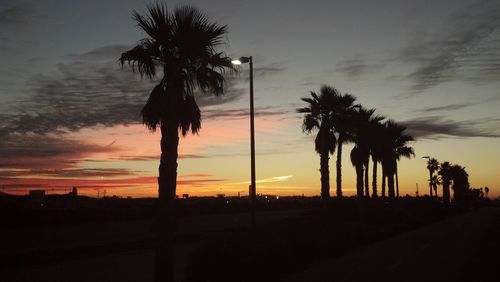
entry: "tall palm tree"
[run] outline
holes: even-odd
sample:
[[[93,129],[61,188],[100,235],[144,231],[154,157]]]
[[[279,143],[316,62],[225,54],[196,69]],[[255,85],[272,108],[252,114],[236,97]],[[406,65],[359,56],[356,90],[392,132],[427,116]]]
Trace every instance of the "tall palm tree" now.
[[[438,185],[442,185],[440,184],[442,183],[440,177],[436,174],[434,174],[432,178],[432,185],[434,192],[435,197],[438,197],[437,190]]]
[[[447,206],[450,202],[450,194],[451,174],[451,165],[448,161],[444,161],[446,162],[441,163],[439,167],[438,173],[441,178],[441,180],[443,188],[443,203]]]
[[[141,112],[144,125],[153,132],[159,128],[161,133],[161,152],[158,182],[159,199],[156,221],[156,258],[155,281],[173,281],[173,237],[175,225],[174,200],[176,193],[177,166],[179,133],[185,136],[188,132],[197,133],[201,126],[201,113],[194,96],[195,91],[217,95],[223,94],[224,84],[223,71],[232,68],[230,59],[216,49],[225,42],[224,37],[227,32],[227,28],[210,21],[202,12],[190,6],[180,6],[170,13],[164,5],[158,3],[148,7],[147,14],[142,15],[134,10],[133,18],[148,37],[140,40],[136,46],[122,54],[119,60],[122,66],[127,63],[143,77],[153,78],[163,71],[160,82],[154,88]]]
[[[372,159],[373,163],[372,186],[372,195],[373,199],[378,197],[377,184],[377,166],[379,162],[381,162],[383,154],[383,148],[384,142],[383,138],[385,130],[385,125],[380,121],[372,123],[371,130],[370,148],[370,152]],[[385,178],[383,178],[384,184],[385,182]],[[384,188],[385,190],[385,185]]]
[[[351,161],[356,169],[356,174],[360,173],[365,175],[357,176],[357,180],[360,181],[359,186],[366,197],[369,197],[369,175],[368,177],[370,152],[372,145],[374,126],[385,118],[377,115],[374,115],[375,109],[366,109],[360,106],[358,106],[352,113],[353,123],[354,127],[352,129],[352,137],[355,144],[352,152],[351,150]],[[363,184],[364,186],[364,193],[363,190]]]
[[[333,122],[333,126],[338,135],[337,140],[337,156],[336,167],[337,171],[336,180],[336,192],[338,200],[342,198],[342,144],[350,142],[353,140],[352,133],[354,125],[354,119],[352,118],[353,112],[360,105],[355,105],[356,98],[349,94],[340,94],[335,88],[336,98],[333,102],[332,106]]]
[[[434,158],[429,158],[427,164],[427,168],[429,171],[429,183],[430,195],[432,198],[433,194],[433,176],[435,172],[439,169],[439,162]]]
[[[399,197],[399,185],[398,168],[398,164],[399,160],[403,157],[408,158],[414,157],[415,155],[414,149],[411,147],[407,146],[408,142],[414,141],[413,137],[407,134],[403,134],[403,133],[406,128],[405,126],[405,128],[400,136],[396,139],[395,148],[395,155],[396,159],[395,166],[396,191],[396,196]]]
[[[385,123],[385,130],[383,138],[384,142],[382,151],[383,151],[382,157],[383,177],[387,179],[388,192],[389,198],[393,199],[395,196],[394,181],[394,177],[397,171],[397,161],[402,157],[410,157],[414,155],[413,148],[408,146],[408,142],[413,141],[413,137],[405,133],[406,127],[391,120],[390,120]],[[382,195],[385,196],[385,190]],[[383,183],[383,190],[385,188]]]
[[[364,156],[362,150],[363,150],[360,146],[356,145],[355,145],[351,151],[350,156],[351,162],[355,168],[356,174],[356,184],[357,198],[360,199],[364,197],[363,181],[364,163]]]
[[[319,131],[315,139],[315,150],[320,156],[321,190],[321,196],[323,200],[328,200],[330,196],[329,173],[329,154],[333,154],[335,150],[337,140],[332,127],[332,119],[331,104],[336,99],[337,91],[331,87],[325,85],[321,87],[319,97],[315,92],[311,91],[311,98],[301,98],[304,102],[308,103],[308,107],[296,109],[298,113],[305,113],[302,127],[303,131],[309,134],[313,131]]]
[[[468,180],[468,174],[465,169],[466,168],[459,165],[454,165],[450,167],[450,177],[453,181],[453,187],[454,193],[453,197],[455,202],[460,205],[464,205],[466,200],[466,191],[470,188]]]

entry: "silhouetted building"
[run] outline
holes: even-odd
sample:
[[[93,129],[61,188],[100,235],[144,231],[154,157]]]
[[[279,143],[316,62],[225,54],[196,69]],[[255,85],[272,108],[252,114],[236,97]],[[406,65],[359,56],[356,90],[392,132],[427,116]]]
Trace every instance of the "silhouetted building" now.
[[[29,198],[30,202],[40,205],[44,205],[43,204],[45,201],[45,191],[43,190],[33,190],[29,191]]]

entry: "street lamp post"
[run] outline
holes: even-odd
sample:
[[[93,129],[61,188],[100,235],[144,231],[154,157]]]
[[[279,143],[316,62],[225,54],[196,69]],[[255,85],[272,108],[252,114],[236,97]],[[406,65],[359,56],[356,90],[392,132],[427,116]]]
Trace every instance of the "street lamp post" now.
[[[251,154],[251,183],[249,197],[250,199],[251,223],[254,228],[256,225],[256,213],[255,209],[256,199],[256,185],[255,160],[255,143],[254,120],[254,112],[253,77],[253,65],[252,56],[247,57],[242,57],[239,59],[231,61],[235,65],[240,65],[244,63],[249,63],[250,81],[250,132]]]

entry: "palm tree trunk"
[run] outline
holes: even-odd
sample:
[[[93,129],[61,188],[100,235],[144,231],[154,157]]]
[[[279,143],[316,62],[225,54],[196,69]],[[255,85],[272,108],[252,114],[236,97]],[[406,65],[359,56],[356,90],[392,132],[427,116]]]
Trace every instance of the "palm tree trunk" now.
[[[159,191],[158,207],[155,224],[156,233],[155,272],[155,282],[173,281],[174,277],[173,264],[173,240],[176,223],[174,200],[176,193],[177,162],[178,154],[178,146],[179,140],[177,124],[172,122],[162,124],[161,129],[161,156],[159,168],[159,175],[158,179]]]
[[[372,158],[373,162],[373,167],[372,184],[372,196],[375,200],[378,197],[377,192],[378,194],[377,187],[377,160]]]
[[[365,197],[368,198],[370,197],[369,192],[369,156],[367,160],[366,159],[364,170],[365,168],[364,175],[364,183],[365,193]]]
[[[449,186],[449,182],[447,182],[443,181],[443,201],[445,205],[448,205],[450,202],[450,195]]]
[[[364,175],[363,168],[363,164],[358,164],[355,166],[356,172],[356,183],[357,195],[358,199],[362,199],[364,197],[363,186],[363,173]]]
[[[397,163],[396,161],[395,171],[396,191],[396,197],[399,197],[399,188],[398,173],[398,168]]]
[[[432,189],[432,172],[433,171],[429,170],[429,176],[430,174],[429,183],[430,194],[431,198],[433,196]]]
[[[329,182],[329,160],[328,151],[320,153],[320,164],[321,184],[321,198],[324,200],[328,200],[330,196],[329,189],[330,189]]]
[[[393,200],[395,196],[394,181],[394,174],[391,172],[390,171],[387,175],[388,193],[389,199]]]
[[[382,198],[385,198],[386,194],[385,191],[386,193],[386,174],[383,164],[382,166],[382,189],[381,193]]]
[[[342,147],[343,139],[341,134],[339,134],[338,143],[337,155],[336,170],[337,168],[336,174],[337,172],[336,179],[336,194],[338,199],[342,199],[342,176],[341,172],[342,162],[341,163],[342,157]]]

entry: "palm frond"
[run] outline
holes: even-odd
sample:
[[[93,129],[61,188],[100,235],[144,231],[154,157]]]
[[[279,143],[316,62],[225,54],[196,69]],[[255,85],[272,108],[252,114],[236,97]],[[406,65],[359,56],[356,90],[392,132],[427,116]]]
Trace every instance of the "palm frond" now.
[[[337,140],[332,130],[325,126],[321,126],[323,127],[320,127],[317,135],[315,139],[315,151],[318,153],[328,152],[332,155],[335,151],[335,149],[337,144]]]
[[[139,44],[130,50],[123,53],[119,59],[119,61],[122,66],[126,63],[132,66],[132,70],[135,71],[136,66],[142,78],[144,76],[150,78],[155,77],[156,73],[156,67],[157,63],[156,61],[158,57],[157,50],[155,50],[156,47],[152,41],[147,39],[142,39]]]
[[[309,114],[304,117],[302,128],[304,132],[311,133],[311,131],[315,130],[320,128],[320,123],[316,118],[315,116]]]
[[[137,11],[133,11],[133,18],[137,23],[138,26],[143,30],[152,38],[156,41],[164,43],[168,37],[171,30],[171,25],[172,21],[169,15],[168,10],[166,6],[160,3],[157,3],[148,7],[148,13],[144,15],[139,14]]]
[[[166,104],[166,95],[165,91],[161,83],[154,87],[154,88],[150,94],[149,98],[145,105],[141,111],[143,122],[150,131],[156,131],[157,127],[161,125],[161,121],[164,116],[167,109]]]
[[[180,118],[179,127],[183,136],[186,136],[191,129],[192,134],[197,134],[201,128],[201,113],[199,108],[196,102],[194,97],[188,95],[185,100],[182,104],[182,109],[180,112]]]

